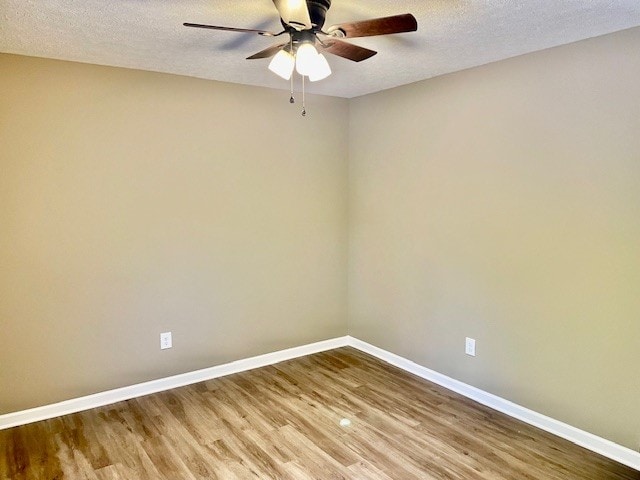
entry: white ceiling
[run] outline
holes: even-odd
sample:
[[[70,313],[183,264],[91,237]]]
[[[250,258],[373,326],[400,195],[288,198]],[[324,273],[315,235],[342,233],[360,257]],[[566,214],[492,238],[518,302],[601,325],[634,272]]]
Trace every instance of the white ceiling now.
[[[271,0],[0,0],[0,52],[172,73],[221,81],[286,89],[290,85],[267,70],[268,60],[244,60],[248,56],[279,41],[275,39],[251,34],[194,29],[181,26],[186,22],[280,31],[279,17]],[[640,0],[414,0],[399,2],[380,0],[333,0],[325,25],[404,13],[413,13],[418,21],[418,32],[356,39],[351,42],[379,51],[378,55],[359,64],[333,56],[328,59],[334,74],[327,79],[308,86],[308,92],[349,98],[535,51],[640,25]]]

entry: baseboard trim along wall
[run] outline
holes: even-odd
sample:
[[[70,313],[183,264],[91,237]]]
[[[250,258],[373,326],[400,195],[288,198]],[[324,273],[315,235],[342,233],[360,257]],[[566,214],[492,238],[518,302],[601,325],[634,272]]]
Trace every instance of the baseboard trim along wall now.
[[[278,363],[284,361],[345,346],[350,346],[422,378],[444,387],[486,406],[565,439],[601,455],[640,471],[640,453],[564,423],[528,409],[507,400],[431,370],[405,358],[350,336],[345,336],[236,361],[213,367],[130,386],[17,412],[0,415],[0,430],[103,406],[130,399],[191,384]]]
[[[640,452],[637,452],[595,435],[526,408],[502,398],[479,389],[424,367],[407,359],[352,337],[349,337],[349,345],[410,373],[437,384],[486,406],[572,442],[587,449],[640,471]]]
[[[39,421],[53,418],[115,403],[126,400],[176,388],[237,373],[271,365],[288,360],[341,347],[348,345],[349,338],[345,336],[248,358],[208,368],[129,386],[21,411],[0,415],[0,430]]]

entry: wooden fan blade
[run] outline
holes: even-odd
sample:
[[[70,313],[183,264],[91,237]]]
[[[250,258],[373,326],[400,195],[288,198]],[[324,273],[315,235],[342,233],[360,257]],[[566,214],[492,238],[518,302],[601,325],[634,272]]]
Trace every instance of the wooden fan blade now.
[[[245,33],[257,33],[264,36],[276,36],[275,33],[262,30],[250,29],[239,28],[219,26],[199,24],[189,23],[183,23],[184,26],[189,27],[218,30]]]
[[[298,30],[311,29],[312,25],[306,0],[272,0],[284,23],[289,25]]]
[[[393,16],[373,19],[364,21],[344,23],[331,26],[326,32],[330,34],[341,33],[347,38],[351,38],[391,34],[415,31],[417,30],[417,19],[411,14],[404,14]]]
[[[247,58],[247,60],[269,58],[273,56],[279,52],[282,48],[288,45],[288,43],[282,43],[284,44],[275,45],[267,48]]]
[[[365,60],[377,54],[377,52],[369,49],[332,38],[332,39],[323,40],[322,44],[315,45],[319,48],[318,49],[353,61],[358,62]]]

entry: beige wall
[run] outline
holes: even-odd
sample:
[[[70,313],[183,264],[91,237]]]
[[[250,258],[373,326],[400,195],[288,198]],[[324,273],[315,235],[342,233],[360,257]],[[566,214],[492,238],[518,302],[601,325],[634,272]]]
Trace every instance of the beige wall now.
[[[640,446],[640,96],[640,29],[634,29],[355,99],[350,104],[349,334],[477,387],[637,450]],[[464,336],[477,338],[477,358],[464,356]]]
[[[308,118],[300,118],[300,105],[290,106],[287,92],[238,86],[160,74],[5,55],[0,55],[0,327],[0,413],[27,408],[346,334],[346,260],[348,101],[320,96],[308,99]],[[159,332],[173,331],[174,348],[160,352]]]

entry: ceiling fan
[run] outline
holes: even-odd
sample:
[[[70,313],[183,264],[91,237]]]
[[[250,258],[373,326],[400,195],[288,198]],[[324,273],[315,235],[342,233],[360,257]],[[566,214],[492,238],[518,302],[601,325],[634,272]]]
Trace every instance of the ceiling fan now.
[[[308,77],[310,81],[322,80],[332,73],[323,53],[330,53],[357,62],[370,58],[378,52],[343,41],[342,38],[350,38],[383,35],[417,31],[417,21],[413,15],[405,14],[367,20],[337,24],[324,29],[326,14],[331,4],[331,0],[272,0],[280,16],[283,31],[277,33],[261,30],[188,23],[182,25],[189,27],[247,33],[256,33],[263,36],[278,37],[288,33],[288,40],[269,47],[247,58],[248,60],[274,57],[269,66],[270,70],[287,80],[291,78],[294,68],[300,75]]]

